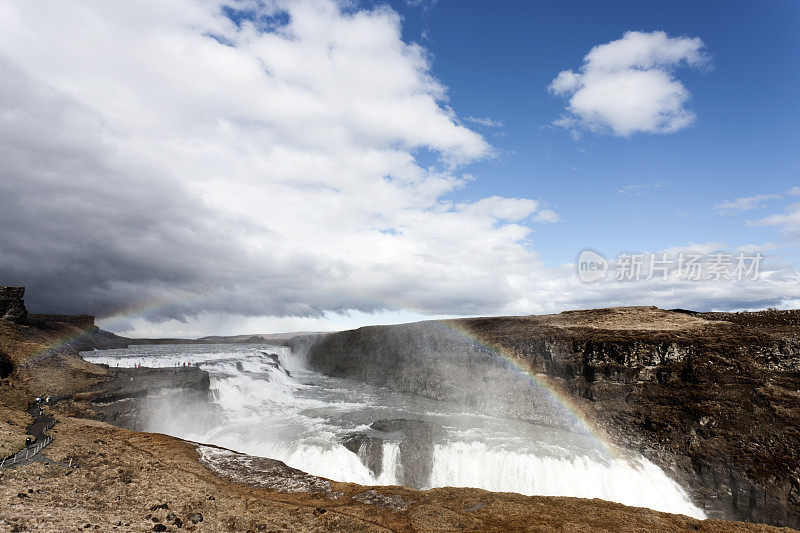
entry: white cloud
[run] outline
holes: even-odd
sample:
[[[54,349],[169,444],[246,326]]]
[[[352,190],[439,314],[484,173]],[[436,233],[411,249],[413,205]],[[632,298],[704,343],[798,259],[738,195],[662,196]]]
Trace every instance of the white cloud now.
[[[552,223],[560,221],[561,219],[559,214],[549,209],[541,209],[533,215],[533,220],[544,223]]]
[[[491,155],[490,144],[463,124],[446,104],[446,88],[432,76],[428,53],[418,45],[402,42],[399,15],[384,6],[372,10],[342,9],[337,2],[319,1],[249,3],[144,0],[133,4],[40,2],[17,0],[0,5],[0,167],[0,220],[6,230],[0,234],[0,275],[4,282],[26,283],[32,309],[181,318],[192,312],[274,316],[314,316],[345,310],[403,309],[439,313],[502,309],[517,296],[517,279],[540,267],[538,258],[528,247],[529,224],[556,218],[534,200],[491,198],[452,206],[445,195],[470,183],[455,166]],[[235,24],[221,11],[226,5],[252,8],[255,20]],[[415,153],[427,150],[440,155],[440,163],[428,169],[417,164]]]
[[[631,184],[621,187],[618,192],[621,194],[627,195],[642,196],[647,194],[653,190],[664,186],[663,180],[659,180],[642,184]]]
[[[433,8],[438,2],[438,0],[406,0],[406,2],[409,6],[416,7],[420,7],[424,10],[429,10]]]
[[[454,315],[426,315],[404,311],[380,311],[369,313],[355,311],[343,314],[327,313],[321,316],[297,317],[293,316],[257,317],[232,313],[224,315],[202,312],[188,320],[169,319],[158,322],[152,322],[142,318],[116,320],[112,319],[103,320],[98,323],[99,327],[112,331],[124,336],[154,338],[196,338],[210,334],[227,335],[282,332],[307,332],[338,331],[357,328],[366,324],[398,324],[425,320],[459,318]]]
[[[714,206],[715,210],[721,214],[730,214],[743,211],[766,208],[770,200],[775,200],[782,199],[786,196],[793,196],[800,195],[800,187],[795,186],[783,193],[775,194],[761,194],[748,197],[743,197],[730,201],[723,202]]]
[[[495,120],[489,117],[481,117],[469,116],[465,118],[465,120],[472,123],[478,124],[482,126],[489,127],[503,127],[503,121]]]
[[[761,219],[750,224],[762,226],[776,226],[780,228],[782,232],[788,235],[792,238],[800,240],[800,203],[795,203],[787,208],[783,214],[775,214]]]
[[[723,202],[714,206],[715,210],[722,214],[727,214],[750,210],[762,208],[766,208],[766,202],[770,200],[778,199],[782,198],[782,195],[776,194],[762,194],[748,197],[737,198],[735,200]]]
[[[691,94],[671,72],[680,66],[699,67],[709,62],[703,51],[704,44],[699,38],[669,37],[662,30],[649,33],[631,31],[624,34],[622,38],[593,48],[583,59],[583,63],[578,72],[567,70],[560,72],[550,85],[549,90],[556,95],[568,97],[567,113],[553,123],[571,130],[574,136],[584,129],[596,132],[608,131],[617,136],[627,136],[639,132],[662,134],[674,132],[687,127],[695,121],[695,114],[684,107]]]

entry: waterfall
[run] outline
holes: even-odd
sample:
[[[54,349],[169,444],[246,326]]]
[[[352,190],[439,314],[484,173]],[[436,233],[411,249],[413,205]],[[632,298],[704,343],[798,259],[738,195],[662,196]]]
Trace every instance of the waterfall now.
[[[342,445],[348,434],[382,439],[369,424],[380,418],[423,420],[442,429],[432,447],[432,468],[425,488],[448,486],[472,487],[532,495],[563,496],[595,498],[703,518],[705,514],[691,502],[682,488],[655,465],[640,456],[610,457],[582,442],[580,436],[533,425],[483,417],[435,401],[402,394],[340,378],[333,378],[306,370],[285,346],[199,345],[162,345],[84,353],[86,360],[118,366],[170,367],[187,360],[208,370],[213,393],[211,404],[201,405],[172,404],[160,406],[158,397],[153,399],[149,430],[216,445],[251,455],[272,458],[316,476],[368,485],[396,485],[406,467],[397,435],[386,435],[381,444],[380,471],[370,471],[366,448],[351,450]]]

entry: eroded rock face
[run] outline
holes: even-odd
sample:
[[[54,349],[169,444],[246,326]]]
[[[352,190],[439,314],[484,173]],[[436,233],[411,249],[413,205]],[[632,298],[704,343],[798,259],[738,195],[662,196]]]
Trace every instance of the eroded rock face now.
[[[94,390],[76,395],[78,399],[89,400],[99,419],[117,426],[140,431],[146,431],[155,429],[164,430],[168,429],[153,425],[155,421],[175,416],[180,413],[184,416],[192,416],[198,426],[213,423],[206,418],[213,415],[213,405],[209,403],[210,383],[208,372],[197,367],[163,368],[109,368],[105,365],[97,365],[108,369],[111,379],[94,387]]]
[[[399,440],[399,462],[398,483],[414,488],[423,488],[428,486],[433,464],[434,440],[437,430],[432,424],[419,420],[397,419],[384,419],[371,423],[371,428],[380,432],[395,435]]]
[[[800,323],[800,311],[724,314],[663,311],[655,308],[617,308],[546,316],[490,318],[371,327],[332,334],[317,340],[308,351],[310,366],[330,375],[349,377],[436,399],[456,401],[477,411],[545,424],[568,425],[547,396],[531,382],[542,379],[565,394],[624,447],[637,450],[669,472],[685,486],[711,517],[800,527]]]
[[[383,471],[384,446],[386,442],[397,442],[399,450],[396,475],[399,484],[420,489],[428,486],[433,465],[434,439],[441,430],[430,423],[420,420],[398,419],[383,419],[372,423],[370,427],[376,432],[372,434],[360,433],[346,436],[342,442],[345,447],[357,455],[364,465],[368,467],[373,475],[380,475]]]
[[[380,437],[362,434],[353,434],[345,437],[342,441],[343,446],[353,453],[357,455],[363,464],[369,469],[373,476],[379,476],[383,470],[383,451],[384,439]]]
[[[318,339],[308,351],[309,364],[315,369],[329,375],[354,378],[370,383],[416,394],[438,400],[454,401],[478,411],[497,416],[514,417],[546,425],[569,427],[574,421],[553,404],[544,391],[531,387],[529,378],[509,370],[509,362],[493,352],[477,340],[466,337],[459,331],[440,322],[421,322],[406,325],[368,327],[329,335]]]
[[[24,296],[25,288],[20,286],[15,287],[2,286],[0,289],[0,319],[16,323],[25,323],[28,313],[24,304]]]
[[[331,484],[328,480],[314,476],[290,467],[280,461],[272,459],[252,456],[213,446],[201,445],[196,448],[202,461],[219,475],[243,483],[289,493],[302,493],[322,495],[331,499],[338,499],[342,493],[332,490]]]
[[[274,353],[270,353],[262,351],[263,361],[268,365],[282,372],[287,376],[291,376],[291,373],[280,363],[279,355]]]

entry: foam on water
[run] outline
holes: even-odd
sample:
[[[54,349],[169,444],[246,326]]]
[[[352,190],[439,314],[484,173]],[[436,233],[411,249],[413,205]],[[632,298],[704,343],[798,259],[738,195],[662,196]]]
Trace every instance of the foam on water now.
[[[368,462],[342,445],[342,436],[370,431],[369,424],[380,418],[424,419],[444,428],[434,447],[433,467],[428,486],[460,486],[533,495],[570,496],[601,499],[704,518],[704,512],[690,501],[683,489],[654,464],[639,456],[610,458],[593,449],[576,434],[465,412],[463,408],[305,371],[286,346],[202,345],[162,345],[83,353],[87,360],[112,366],[172,367],[186,360],[209,371],[214,407],[162,405],[146,429],[235,450],[246,454],[272,458],[309,473],[336,480],[372,485],[396,484],[402,467],[398,442],[384,440],[381,472],[374,476],[364,464]],[[262,352],[277,354],[280,366]]]
[[[476,487],[494,491],[515,492],[528,495],[569,496],[602,499],[674,513],[680,513],[700,518],[704,517],[702,510],[693,505],[682,489],[657,466],[643,458],[622,458],[605,460],[587,455],[578,455],[570,457],[544,456],[490,447],[480,442],[453,442],[435,446],[431,486],[449,486]]]

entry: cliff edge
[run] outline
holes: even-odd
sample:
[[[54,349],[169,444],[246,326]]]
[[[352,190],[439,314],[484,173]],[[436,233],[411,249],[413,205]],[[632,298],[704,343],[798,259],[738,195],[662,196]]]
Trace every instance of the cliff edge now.
[[[310,366],[327,374],[354,378],[433,398],[457,401],[478,411],[544,424],[565,425],[572,423],[541,384],[569,397],[574,407],[620,446],[638,451],[661,466],[684,485],[712,517],[800,527],[800,311],[768,311],[753,313],[699,313],[681,310],[669,311],[648,306],[567,312],[543,316],[478,318],[371,327],[331,334],[317,340],[307,352]]]

